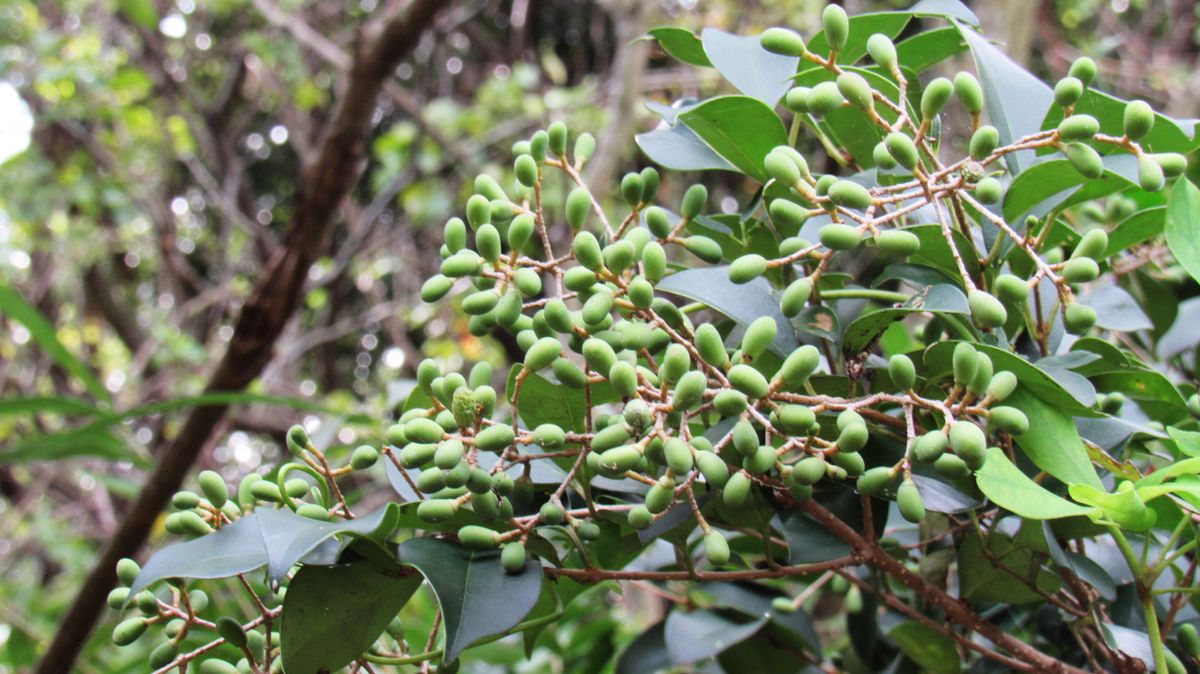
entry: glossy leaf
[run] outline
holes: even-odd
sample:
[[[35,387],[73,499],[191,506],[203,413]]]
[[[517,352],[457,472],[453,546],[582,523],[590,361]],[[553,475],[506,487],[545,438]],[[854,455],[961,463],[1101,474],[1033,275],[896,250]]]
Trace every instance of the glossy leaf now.
[[[1098,488],[1100,484],[1097,474],[1089,459],[1072,418],[1060,409],[1019,387],[1004,403],[1025,412],[1029,422],[1029,431],[1015,437],[1016,442],[1035,465],[1067,484],[1083,484]]]
[[[1152,329],[1153,325],[1136,300],[1124,289],[1114,284],[1096,286],[1081,297],[1080,301],[1096,310],[1097,316],[1096,325],[1104,329],[1128,332]]]
[[[724,170],[735,171],[735,167],[715,152],[688,128],[680,123],[673,126],[666,126],[647,132],[635,135],[635,141],[644,154],[654,162],[666,168],[682,171],[703,170]]]
[[[719,73],[743,94],[756,98],[773,108],[790,87],[790,77],[794,74],[800,58],[780,55],[766,51],[760,44],[757,36],[740,36],[712,28],[705,28],[700,35],[705,53]]]
[[[994,503],[1014,513],[1030,519],[1040,520],[1087,515],[1094,509],[1075,504],[1050,492],[1033,481],[1010,462],[1001,449],[993,447],[987,450],[987,459],[984,465],[977,473],[977,482],[980,490]]]
[[[647,34],[657,41],[668,54],[685,63],[702,67],[709,67],[713,65],[705,53],[703,45],[699,37],[689,30],[671,26],[664,26],[649,30]]]
[[[389,569],[378,567],[365,561],[326,567],[304,566],[290,581],[281,616],[280,635],[283,666],[287,674],[316,674],[337,671],[359,657],[368,649],[421,585],[422,579],[419,574],[399,568]]]
[[[1200,281],[1200,190],[1189,179],[1179,179],[1172,189],[1168,203],[1165,230],[1166,242],[1173,256],[1195,280]]]
[[[770,106],[760,100],[746,96],[723,96],[707,100],[679,115],[679,120],[690,129],[718,154],[746,174],[762,182],[769,180],[763,165],[764,156],[774,147],[787,144],[787,133],[782,123]]]
[[[530,559],[521,573],[509,574],[501,567],[498,551],[474,551],[448,541],[432,538],[413,538],[401,544],[397,553],[400,563],[415,567],[428,580],[436,595],[442,611],[446,636],[444,662],[452,662],[473,643],[484,638],[504,633],[520,623],[538,601],[543,575],[536,561]]]
[[[682,296],[700,302],[725,315],[745,327],[761,316],[771,316],[776,320],[777,332],[769,350],[784,358],[799,346],[797,339],[789,321],[783,314],[778,302],[771,293],[769,284],[761,277],[743,285],[734,284],[728,277],[728,268],[723,266],[688,269],[669,275],[658,284],[657,289],[663,292]]]
[[[914,313],[928,312],[941,313],[970,314],[966,296],[957,287],[947,284],[931,285],[915,294],[900,306],[880,309],[861,315],[848,326],[842,336],[843,352],[855,355],[863,350],[892,323]]]
[[[761,629],[766,622],[766,618],[761,617],[745,623],[736,622],[718,612],[710,610],[696,610],[688,612],[676,610],[671,612],[666,619],[664,636],[672,664],[680,665],[707,659],[750,637]]]

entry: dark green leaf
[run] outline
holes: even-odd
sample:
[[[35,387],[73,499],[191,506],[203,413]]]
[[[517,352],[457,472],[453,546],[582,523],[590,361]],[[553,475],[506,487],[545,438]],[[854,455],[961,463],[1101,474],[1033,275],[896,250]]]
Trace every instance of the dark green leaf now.
[[[649,36],[653,37],[667,53],[683,62],[700,67],[709,67],[713,65],[706,55],[701,40],[692,31],[681,28],[669,26],[664,26],[648,30]]]
[[[433,538],[413,538],[401,544],[398,551],[398,561],[417,568],[432,586],[442,610],[446,635],[444,662],[454,661],[462,651],[478,640],[503,633],[520,623],[537,602],[541,589],[543,574],[535,559],[527,561],[526,567],[520,574],[507,574],[501,566],[498,551],[473,551],[451,542]]]
[[[926,312],[968,314],[969,310],[966,296],[956,286],[946,284],[928,286],[898,307],[890,307],[863,314],[853,321],[845,330],[842,337],[843,351],[848,354],[856,354],[862,351],[880,334],[895,321],[913,313]]]
[[[1082,297],[1080,301],[1096,310],[1097,316],[1096,325],[1104,329],[1128,332],[1152,329],[1153,325],[1135,299],[1119,286],[1112,284],[1095,287]]]
[[[774,624],[787,630],[801,638],[807,648],[816,653],[821,652],[821,643],[811,617],[802,609],[785,614],[774,609],[771,604],[773,598],[780,596],[777,592],[757,584],[708,581],[700,584],[696,589],[707,593],[720,600],[722,604],[753,618],[765,617]]]
[[[957,28],[947,27],[924,32],[896,44],[898,60],[907,68],[919,74],[968,48]]]
[[[920,622],[910,621],[898,624],[888,632],[888,636],[906,656],[920,667],[922,671],[931,674],[956,674],[961,671],[958,652],[954,641],[944,634]]]
[[[332,522],[324,522],[300,516],[287,509],[260,509],[255,513],[268,558],[268,571],[271,578],[278,581],[297,563],[320,544],[338,535],[348,534],[358,538],[372,538],[377,540],[391,533],[399,514],[397,504],[389,503],[384,507],[353,520],[340,520]]]
[[[738,623],[716,611],[698,610],[687,612],[676,610],[670,613],[665,622],[665,642],[673,664],[681,665],[709,658],[752,636],[766,623],[766,619],[762,617],[747,623]]]
[[[763,164],[764,157],[774,147],[787,144],[787,133],[782,123],[770,106],[758,99],[745,96],[723,96],[708,100],[679,115],[680,121],[695,133],[711,148],[745,174],[763,182],[768,180]]]
[[[665,621],[660,621],[641,633],[634,640],[619,656],[616,665],[616,674],[650,674],[668,669],[671,665],[670,655],[667,649],[665,639]]]
[[[849,17],[849,37],[845,46],[838,55],[838,62],[842,64],[854,63],[867,54],[866,44],[869,37],[877,32],[892,38],[900,34],[911,19],[911,12],[878,12]],[[828,55],[829,49],[823,31],[815,34],[809,41],[807,47],[809,51],[824,56]]]
[[[1108,257],[1142,242],[1152,239],[1163,232],[1166,221],[1167,209],[1163,205],[1136,212],[1118,224],[1109,234],[1109,244],[1103,256]]]
[[[958,551],[958,564],[961,595],[968,600],[982,602],[1001,602],[1011,604],[1042,602],[1043,596],[1032,589],[1025,580],[1036,578],[1036,587],[1044,592],[1052,593],[1058,589],[1060,582],[1056,576],[1043,568],[1028,548],[1023,547],[1002,534],[992,532],[987,538],[988,547],[985,553],[980,533],[972,531],[966,534]]]
[[[289,584],[281,616],[280,636],[283,665],[288,674],[320,674],[339,670],[366,652],[421,584],[421,575],[401,569],[383,569],[363,560],[355,563],[327,567],[307,566],[301,568]]]
[[[172,578],[211,579],[229,577],[237,574],[249,572],[267,565],[268,555],[256,514],[251,514],[223,527],[215,533],[193,540],[171,545],[156,552],[146,563],[131,588],[130,597],[158,580]]]
[[[1087,179],[1072,167],[1069,161],[1059,156],[1043,158],[1025,168],[1011,183],[1005,193],[1002,212],[1006,220],[1013,222],[1025,214],[1043,215],[1055,206],[1070,205],[1102,197],[1137,185],[1136,159],[1129,155],[1119,154],[1102,157],[1106,171],[1100,179]]]
[[[1200,281],[1200,190],[1189,180],[1185,178],[1177,181],[1172,189],[1168,203],[1165,230],[1166,242],[1174,257],[1195,280]]]

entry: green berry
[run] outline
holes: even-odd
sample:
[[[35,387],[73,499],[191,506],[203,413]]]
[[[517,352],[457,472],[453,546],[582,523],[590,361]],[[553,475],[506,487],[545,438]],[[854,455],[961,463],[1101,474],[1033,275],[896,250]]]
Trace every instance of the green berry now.
[[[740,508],[746,501],[749,495],[752,484],[750,476],[741,470],[731,475],[727,481],[722,491],[722,499],[725,505],[731,508]]]
[[[811,294],[812,286],[811,280],[807,277],[802,277],[789,284],[782,294],[780,300],[781,311],[787,317],[791,318],[797,316],[804,308]]]
[[[198,477],[198,483],[202,492],[214,507],[220,508],[224,505],[228,498],[228,488],[223,478],[216,471],[206,470],[200,473]]]
[[[892,132],[887,135],[883,141],[889,153],[896,161],[900,165],[911,171],[920,163],[919,154],[913,139],[901,132]]]
[[[702,451],[697,454],[695,461],[697,466],[707,483],[714,488],[721,488],[725,486],[730,477],[729,469],[724,459],[712,452]]]
[[[623,398],[628,398],[636,395],[638,382],[636,369],[632,364],[622,361],[618,361],[613,365],[608,374],[609,380],[617,394]]]
[[[459,539],[466,547],[480,550],[493,549],[497,547],[500,542],[498,533],[491,529],[476,525],[466,525],[459,529],[457,533]]]
[[[723,417],[735,417],[740,415],[746,410],[748,403],[746,395],[739,391],[733,390],[724,390],[717,394],[713,400],[713,408]]]
[[[1098,277],[1100,272],[1099,267],[1095,260],[1088,257],[1082,257],[1073,259],[1067,261],[1062,270],[1062,278],[1069,283],[1082,283],[1094,280]]]
[[[958,456],[953,454],[945,453],[938,457],[934,462],[934,467],[940,474],[953,479],[957,479],[966,477],[970,475],[971,469],[963,459]]]
[[[1054,90],[1054,97],[1056,104],[1061,107],[1065,108],[1075,105],[1082,96],[1084,89],[1083,83],[1077,78],[1068,76],[1056,83]]]
[[[986,446],[986,438],[982,430],[973,423],[966,421],[957,421],[952,424],[948,437],[950,446],[958,456],[966,462],[968,466],[978,467],[982,462]]]
[[[1014,391],[1018,383],[1016,375],[1009,371],[1002,371],[994,374],[986,390],[987,395],[993,400],[998,402],[1004,400]]]
[[[954,93],[954,86],[951,81],[945,78],[940,77],[931,81],[926,87],[922,94],[920,107],[923,120],[930,120],[942,111]]]
[[[808,217],[808,211],[805,207],[785,199],[776,199],[771,201],[767,211],[774,222],[783,227],[797,229],[804,224]]]
[[[753,321],[747,328],[742,339],[741,346],[743,354],[753,359],[757,358],[763,354],[774,340],[777,332],[777,327],[775,319],[769,316],[761,316]]]
[[[859,452],[840,451],[829,457],[831,463],[845,471],[846,475],[853,477],[862,473],[865,469],[865,460]]]
[[[729,361],[722,337],[716,327],[710,323],[704,323],[696,329],[695,334],[696,347],[702,359],[707,363],[715,367],[724,367]]]
[[[989,421],[991,426],[1004,432],[1014,435],[1020,435],[1029,431],[1029,421],[1025,414],[1017,408],[1006,406],[996,406],[989,411]]]
[[[1080,57],[1075,60],[1070,67],[1068,72],[1069,76],[1078,79],[1085,87],[1089,86],[1094,80],[1097,73],[1097,67],[1095,62],[1089,57]]]
[[[1150,155],[1161,167],[1166,178],[1173,178],[1183,174],[1186,170],[1188,165],[1187,159],[1183,154],[1170,152],[1168,153],[1158,153]]]
[[[999,135],[998,130],[994,127],[989,125],[979,126],[972,136],[969,143],[969,154],[971,158],[977,161],[981,161],[991,155],[999,145]]]
[[[942,456],[949,445],[949,441],[947,436],[941,429],[928,432],[916,438],[912,447],[913,457],[919,462],[926,463],[933,461]]]
[[[707,385],[707,378],[701,371],[690,371],[683,375],[675,385],[672,400],[673,407],[677,410],[683,411],[692,409],[700,403]]]
[[[857,478],[856,487],[860,493],[871,496],[879,496],[890,483],[892,478],[891,468],[886,466],[878,466],[865,471]]]
[[[1024,302],[1029,295],[1030,288],[1027,282],[1020,278],[1010,274],[1002,274],[995,280],[994,289],[996,294],[1002,301],[1014,304],[1018,304]]]
[[[807,107],[810,112],[817,115],[825,115],[840,107],[845,101],[835,82],[823,82],[810,89],[806,103]]]
[[[736,284],[744,284],[751,281],[765,273],[767,266],[767,261],[763,256],[751,253],[741,256],[734,260],[729,269],[728,274],[731,281]]]
[[[896,47],[892,41],[887,35],[880,33],[875,33],[868,38],[867,43],[867,51],[874,61],[883,68],[890,70],[894,69],[898,65]]]
[[[855,106],[862,109],[872,109],[874,102],[871,87],[862,76],[851,71],[844,71],[837,76],[836,81],[839,90],[845,99]]]
[[[904,519],[912,523],[919,523],[925,518],[925,509],[918,489],[914,481],[910,478],[904,478],[897,490],[897,502],[900,512]]]
[[[739,364],[731,368],[728,375],[730,383],[734,388],[753,398],[763,398],[769,390],[769,383],[763,374],[749,365]]]
[[[722,257],[722,251],[719,244],[706,236],[694,235],[686,238],[682,243],[687,250],[705,262],[716,263],[720,261]]]
[[[998,203],[1003,196],[1003,186],[995,177],[985,177],[978,181],[975,186],[975,196],[982,204],[991,204]]]
[[[140,573],[141,569],[137,562],[129,558],[121,558],[116,566],[116,574],[120,582],[127,586],[132,584]]]
[[[620,274],[631,267],[634,263],[637,251],[632,241],[626,239],[614,242],[605,247],[603,251],[603,257],[605,266],[611,271],[616,274]]]
[[[914,387],[916,380],[915,366],[912,361],[908,356],[902,354],[898,354],[891,357],[888,364],[888,369],[889,375],[893,383],[902,391],[906,391]]]
[[[805,345],[794,351],[786,358],[779,371],[778,376],[788,387],[796,387],[804,384],[816,370],[820,363],[820,352],[814,345]]]
[[[637,206],[642,200],[642,195],[644,191],[644,182],[642,176],[638,173],[631,172],[626,174],[622,179],[620,183],[620,192],[624,201],[631,207]]]
[[[773,468],[777,460],[777,451],[771,446],[767,445],[763,445],[758,447],[755,451],[743,460],[743,468],[748,472],[754,475],[761,475],[766,473]]]
[[[854,249],[861,241],[861,233],[856,227],[846,224],[832,223],[822,226],[819,232],[819,238],[822,244],[832,250],[840,251]]]
[[[152,650],[149,656],[148,662],[151,668],[158,669],[165,667],[173,662],[178,655],[179,645],[173,641],[168,641],[160,644]]]
[[[1072,166],[1083,176],[1090,179],[1097,179],[1103,176],[1104,170],[1103,160],[1097,152],[1091,146],[1081,143],[1069,143],[1064,150],[1065,155]]]
[[[1094,116],[1083,114],[1077,114],[1066,118],[1058,125],[1057,129],[1060,137],[1067,141],[1082,141],[1092,139],[1099,131],[1099,123]]]
[[[582,187],[575,187],[568,195],[565,204],[565,213],[567,222],[573,229],[578,230],[582,228],[586,222],[591,209],[591,199],[590,194],[586,188]]]
[[[1183,651],[1192,658],[1200,659],[1200,635],[1198,635],[1196,627],[1190,623],[1184,623],[1179,626],[1178,633],[1178,639]]]
[[[215,626],[215,630],[219,636],[232,646],[241,649],[246,647],[247,643],[247,635],[241,624],[236,620],[227,616],[223,616],[217,619]]]
[[[729,561],[730,555],[730,551],[729,544],[721,533],[712,529],[711,531],[704,536],[703,542],[706,557],[709,563],[715,566],[724,565]]]
[[[898,165],[897,161],[888,150],[884,142],[880,142],[873,147],[872,154],[873,159],[878,168],[885,170],[890,170],[895,169]]]
[[[654,241],[650,241],[643,246],[641,258],[645,277],[651,282],[657,282],[665,275],[666,269],[666,256],[662,245]]]
[[[350,464],[353,470],[364,470],[371,467],[378,461],[379,455],[378,450],[373,447],[364,445],[355,449],[351,455]]]
[[[1161,190],[1165,184],[1165,174],[1160,163],[1150,156],[1143,156],[1138,158],[1138,178],[1139,186],[1144,190],[1150,192],[1156,192]]]
[[[674,495],[675,484],[674,479],[665,474],[660,480],[647,491],[645,503],[647,508],[651,513],[656,514],[663,512],[670,506],[674,499]]]
[[[1007,313],[1002,303],[992,295],[976,288],[968,293],[968,304],[973,319],[978,326],[985,328],[995,328],[1003,325],[1007,319]]]
[[[982,112],[984,105],[984,95],[978,80],[968,72],[958,72],[953,81],[955,94],[963,105],[967,112],[976,116]]]
[[[517,574],[524,570],[527,558],[526,548],[520,541],[513,541],[504,545],[501,552],[501,564],[505,571],[510,574]]]
[[[845,48],[848,40],[850,27],[849,19],[844,9],[839,6],[831,4],[825,7],[822,13],[822,26],[826,41],[831,51],[840,51]]]
[[[1066,307],[1064,314],[1064,324],[1068,332],[1075,334],[1080,334],[1086,331],[1096,324],[1097,316],[1095,311],[1092,307],[1078,303],[1074,303]]]
[[[1135,100],[1127,103],[1123,115],[1123,127],[1125,135],[1133,140],[1140,140],[1150,133],[1154,126],[1155,116],[1153,109],[1145,101]]]
[[[581,348],[582,355],[590,368],[596,372],[605,373],[609,372],[616,360],[616,354],[611,345],[600,339],[593,337],[585,340]]]
[[[806,48],[803,38],[796,32],[786,28],[772,27],[763,32],[760,36],[760,43],[763,49],[773,53],[787,56],[798,57],[805,54]]]
[[[706,187],[701,184],[693,184],[685,193],[681,202],[680,215],[686,220],[690,220],[701,214],[704,208],[708,198],[708,192]]]
[[[629,525],[636,530],[643,530],[649,527],[653,522],[654,516],[645,505],[635,505],[628,511],[627,516]]]
[[[873,202],[873,198],[867,188],[851,180],[837,180],[829,190],[828,196],[837,205],[853,209],[864,210],[870,207]]]
[[[114,629],[112,635],[112,639],[115,644],[119,646],[125,646],[131,644],[139,638],[146,630],[147,624],[144,618],[140,617],[131,617],[119,623]]]
[[[573,150],[573,155],[578,163],[582,164],[593,156],[596,148],[596,141],[594,137],[591,133],[584,132],[577,137]]]
[[[494,424],[482,430],[476,435],[476,446],[480,449],[486,451],[497,452],[501,451],[511,445],[515,439],[515,435],[511,426],[504,424]]]

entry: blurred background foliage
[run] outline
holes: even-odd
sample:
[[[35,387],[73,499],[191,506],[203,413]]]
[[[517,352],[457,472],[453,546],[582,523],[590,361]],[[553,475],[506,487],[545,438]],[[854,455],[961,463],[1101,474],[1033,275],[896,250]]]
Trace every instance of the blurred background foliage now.
[[[298,182],[338,93],[360,24],[386,0],[129,0],[36,2],[9,0],[0,9],[0,405],[0,673],[30,669],[161,448],[170,439],[231,336],[238,309],[286,230]],[[331,451],[369,439],[411,388],[412,370],[422,357],[438,357],[450,368],[485,359],[501,366],[513,345],[469,335],[463,314],[422,305],[416,290],[436,268],[441,226],[469,194],[480,172],[511,182],[511,144],[554,119],[596,134],[601,144],[586,176],[595,191],[613,198],[615,178],[642,162],[631,135],[656,123],[643,104],[711,94],[719,82],[638,40],[648,28],[662,24],[750,33],[781,24],[811,35],[819,24],[820,0],[465,0],[454,2],[396,72],[375,112],[368,165],[306,287],[302,309],[278,341],[272,363],[224,421],[197,467],[220,469],[231,480],[251,470],[268,474],[279,459],[283,432],[301,422]],[[1010,0],[971,3],[988,33],[1031,70],[1054,79],[1080,54],[1097,59],[1102,85],[1120,96],[1145,98],[1175,117],[1197,116],[1200,5],[1187,0]],[[593,602],[576,602],[521,671],[594,672],[613,668],[612,655],[656,617],[651,596],[600,586]],[[146,653],[107,647],[109,630],[101,628],[79,664],[79,672],[143,672]],[[520,659],[521,643],[504,641],[479,649],[473,671],[504,671]],[[707,176],[716,204],[733,211],[742,187],[734,175]],[[851,14],[910,4],[850,0]],[[663,201],[676,200],[687,176],[675,176],[663,189]],[[410,604],[415,626],[430,618],[428,601]],[[549,208],[565,195],[549,190]],[[364,490],[359,500],[383,499]]]

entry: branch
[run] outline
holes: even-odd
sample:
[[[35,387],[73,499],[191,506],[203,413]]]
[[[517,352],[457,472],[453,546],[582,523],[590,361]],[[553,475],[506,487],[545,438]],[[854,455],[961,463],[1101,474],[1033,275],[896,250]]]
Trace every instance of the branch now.
[[[366,156],[367,137],[379,93],[398,62],[410,53],[422,33],[446,4],[441,0],[414,0],[405,14],[376,29],[365,29],[343,93],[324,132],[316,160],[304,169],[290,228],[284,241],[268,261],[240,315],[229,347],[206,386],[207,391],[241,391],[261,373],[271,358],[275,342],[296,309],[307,272],[329,238],[338,206],[356,183]],[[226,411],[225,404],[192,409],[177,437],[166,450],[62,621],[61,626],[38,667],[37,674],[67,674],[105,606],[105,598],[114,581],[117,560],[135,554],[145,541],[155,519],[177,490]]]

